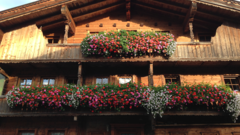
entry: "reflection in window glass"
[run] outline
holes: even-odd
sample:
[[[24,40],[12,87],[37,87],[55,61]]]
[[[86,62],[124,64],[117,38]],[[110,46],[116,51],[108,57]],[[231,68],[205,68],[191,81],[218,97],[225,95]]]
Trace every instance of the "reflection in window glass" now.
[[[108,78],[96,78],[96,84],[107,84],[108,82]]]
[[[30,88],[30,87],[32,84],[32,79],[21,79],[20,82],[20,87],[23,87]]]
[[[131,82],[131,78],[119,78],[119,84],[125,84]]]
[[[21,135],[34,135],[34,133],[28,132],[30,133],[27,132],[23,132],[25,133],[21,133]]]
[[[231,89],[235,91],[239,91],[240,89],[239,85],[239,81],[237,77],[236,78],[232,77],[234,78],[225,78],[224,80],[226,85],[228,85]]]
[[[97,78],[96,80],[96,84],[101,84],[102,79],[101,78]]]
[[[53,132],[55,133],[51,133],[51,135],[64,135],[64,133],[62,132]]]
[[[107,84],[108,82],[108,78],[103,78],[102,80],[102,84]]]
[[[43,85],[54,85],[55,81],[55,79],[43,79]]]

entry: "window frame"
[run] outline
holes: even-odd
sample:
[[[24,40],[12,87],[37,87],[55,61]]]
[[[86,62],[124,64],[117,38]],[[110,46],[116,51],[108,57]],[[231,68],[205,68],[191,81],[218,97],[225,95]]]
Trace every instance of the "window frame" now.
[[[180,75],[164,75],[165,80],[165,84],[169,83],[167,81],[167,79],[170,79],[172,84],[173,81],[171,80],[176,79],[177,80],[176,84],[177,83],[181,84]]]
[[[67,82],[70,80],[75,80],[76,78],[77,82],[76,80],[76,85],[77,85],[78,78],[76,77],[67,77],[66,79],[66,83],[69,84],[71,84]],[[72,84],[74,84],[73,82]]]
[[[213,35],[214,37],[214,33],[204,32],[199,32],[197,33],[198,39],[198,41],[201,42],[211,42],[212,38]],[[205,41],[200,41],[200,36],[204,36],[205,37]],[[206,41],[206,37],[209,36],[210,36],[210,41]]]
[[[54,77],[43,77],[42,76],[41,81],[42,86],[48,86],[46,85],[44,85],[43,82],[44,79],[48,79],[48,84],[49,86],[49,83],[50,79],[54,79],[54,83],[53,86],[56,85],[56,78]],[[52,85],[52,84],[51,83],[51,85]]]
[[[63,131],[64,133],[64,135],[67,135],[68,129],[69,128],[48,128],[46,129],[45,130],[45,135],[52,135],[49,133],[55,132],[59,132]]]
[[[232,91],[236,91],[232,88],[235,88],[232,86],[237,85],[238,85],[238,89],[239,89],[238,91],[240,91],[240,85],[240,81],[239,76],[224,76],[223,80],[224,78],[224,84],[230,87]],[[237,84],[233,84],[232,81],[233,79],[237,79],[235,80],[239,83]],[[225,79],[229,79],[231,84],[227,84],[225,81]]]
[[[95,78],[94,82],[95,80],[95,84],[97,84],[97,79],[100,79],[101,78],[101,84],[98,85],[103,85],[103,79],[107,78],[108,79],[108,83],[107,84],[109,83],[109,77],[96,77]]]
[[[58,36],[46,36],[46,37],[48,44],[58,44],[60,42],[60,38],[62,37]],[[58,39],[58,42],[56,43],[53,41],[56,39]],[[49,40],[52,40],[52,43],[49,43]]]
[[[37,133],[38,129],[36,128],[17,128],[16,131],[15,135],[16,134],[17,135],[21,135],[21,133],[26,132],[32,132],[35,134],[33,135],[37,135]]]
[[[23,86],[27,86],[25,81],[25,85],[23,85],[22,87],[21,82],[22,79],[27,80],[27,79],[32,80],[31,85],[30,84],[29,89],[33,84],[33,77],[20,77],[18,81],[18,85],[16,86],[23,88],[27,88],[29,87],[25,87]]]
[[[126,76],[118,76],[118,84],[120,84],[119,80],[120,82],[120,78],[125,78],[123,79],[129,78],[132,80],[129,82],[133,82],[133,77],[132,76],[128,76],[124,75]],[[125,82],[124,84],[126,84]]]

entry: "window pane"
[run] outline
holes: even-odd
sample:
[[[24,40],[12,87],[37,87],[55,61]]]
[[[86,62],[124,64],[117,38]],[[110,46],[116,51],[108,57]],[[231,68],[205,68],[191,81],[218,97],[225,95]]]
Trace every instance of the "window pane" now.
[[[64,135],[64,133],[62,132],[54,132],[56,133],[51,133],[51,135]]]
[[[107,84],[108,82],[108,78],[103,78],[103,84]]]
[[[233,85],[233,87],[234,89],[232,90],[239,90],[239,85]]]
[[[32,84],[32,80],[31,79],[27,79],[26,81],[26,85],[29,86]]]
[[[49,80],[49,85],[54,85],[55,79],[49,79],[50,81]]]
[[[48,85],[48,79],[43,79],[43,85]]]
[[[20,86],[24,86],[26,84],[26,80],[25,79],[21,79],[20,82]]]
[[[172,82],[171,81],[171,79],[166,79],[166,83]]]
[[[125,83],[127,83],[131,82],[131,78],[125,78]]]
[[[238,80],[236,79],[231,79],[233,85],[234,84],[239,84]]]
[[[125,79],[123,78],[119,78],[119,84],[124,84],[125,83]]]
[[[199,41],[205,41],[205,36],[199,36]]]
[[[178,80],[176,79],[172,79],[172,82],[178,82]]]
[[[26,133],[21,133],[21,135],[34,135],[34,133],[30,133],[29,131],[29,133],[25,132]]]
[[[96,80],[96,84],[101,84],[101,80],[103,80],[101,78],[97,78]]]
[[[226,85],[227,84],[231,84],[230,79],[224,79]]]

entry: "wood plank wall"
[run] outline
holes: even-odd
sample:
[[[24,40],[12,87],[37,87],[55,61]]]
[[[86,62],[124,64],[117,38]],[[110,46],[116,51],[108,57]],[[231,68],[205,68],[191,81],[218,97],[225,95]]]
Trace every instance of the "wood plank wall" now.
[[[190,84],[206,83],[219,85],[223,83],[225,81],[221,78],[223,78],[223,75],[180,75],[180,78],[181,84],[188,84],[192,85]]]
[[[0,47],[0,60],[35,60],[64,59],[81,59],[82,55],[79,47],[47,47],[46,44],[47,42],[43,35],[43,32],[37,28],[38,27],[34,24],[28,26],[17,29],[13,31],[6,32],[3,37]],[[120,14],[119,16],[117,13],[113,15],[104,15],[90,20],[77,23],[76,32],[75,36],[70,36],[67,43],[80,43],[86,35],[88,31],[93,32],[104,31],[108,31],[120,29],[133,30],[140,30],[147,31],[151,30],[158,31],[169,31],[174,34],[177,42],[189,42],[191,41],[188,33],[183,35],[181,24],[176,23],[172,22],[171,26],[168,26],[169,22],[165,20],[161,20],[158,18],[145,15],[136,15],[129,21],[125,21],[125,15]],[[216,35],[212,39],[213,45],[178,45],[175,54],[168,60],[176,60],[181,61],[187,58],[193,61],[198,60],[204,60],[202,61],[218,59],[232,60],[234,59],[238,60],[240,57],[240,39],[238,38],[240,35],[240,25],[226,22],[219,26],[216,31]],[[206,32],[208,31],[203,31],[195,30],[195,41],[198,41],[197,33],[202,32]],[[144,22],[144,26],[140,27],[140,22]],[[102,23],[104,27],[99,27],[100,23]],[[125,26],[128,23],[130,23],[130,27]],[[89,23],[89,27],[85,27],[87,23]],[[112,27],[114,23],[116,23],[116,27]],[[160,59],[160,57],[157,57],[156,60]],[[153,25],[157,22],[157,26]],[[82,58],[87,60],[89,58]]]

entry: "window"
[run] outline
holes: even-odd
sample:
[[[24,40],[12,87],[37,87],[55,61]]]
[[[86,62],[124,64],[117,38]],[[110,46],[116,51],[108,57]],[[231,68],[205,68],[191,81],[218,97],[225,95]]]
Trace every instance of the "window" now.
[[[46,36],[47,39],[49,44],[59,43],[60,37],[61,36]]]
[[[43,85],[54,85],[55,83],[55,79],[43,79]]]
[[[119,78],[119,84],[125,84],[131,82],[131,78]]]
[[[98,32],[90,32],[91,35],[100,33]]]
[[[165,82],[168,83],[176,82],[179,83],[180,81],[180,77],[179,76],[171,75],[166,75],[165,78]]]
[[[235,91],[239,91],[240,90],[239,87],[239,82],[238,77],[225,77],[224,80],[226,85],[228,85],[231,89]]]
[[[20,135],[34,135],[34,132],[20,132]]]
[[[96,84],[107,84],[108,82],[108,78],[96,78]]]
[[[64,135],[64,132],[51,132],[50,135]]]
[[[32,84],[32,79],[20,79],[20,87],[23,88],[23,87],[30,88],[30,87]]]
[[[78,79],[76,78],[68,78],[67,81],[68,84],[77,84]]]
[[[214,34],[208,33],[198,33],[199,41],[200,42],[210,42],[211,40],[211,36],[215,35]]]

